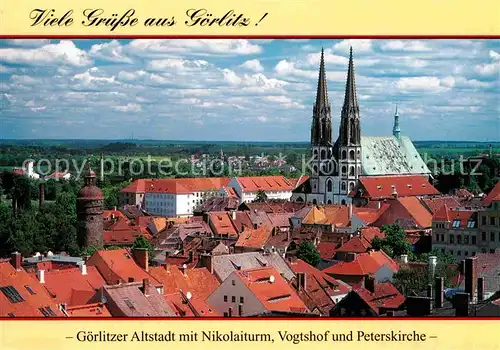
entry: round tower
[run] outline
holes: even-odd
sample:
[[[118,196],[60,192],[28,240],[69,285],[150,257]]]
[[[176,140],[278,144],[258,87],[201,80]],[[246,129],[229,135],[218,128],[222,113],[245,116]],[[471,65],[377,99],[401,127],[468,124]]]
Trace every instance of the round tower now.
[[[103,248],[103,200],[104,198],[101,190],[96,185],[96,175],[89,165],[84,174],[84,185],[78,194],[77,201],[77,229],[78,241],[81,247],[88,246],[92,246],[98,249]]]

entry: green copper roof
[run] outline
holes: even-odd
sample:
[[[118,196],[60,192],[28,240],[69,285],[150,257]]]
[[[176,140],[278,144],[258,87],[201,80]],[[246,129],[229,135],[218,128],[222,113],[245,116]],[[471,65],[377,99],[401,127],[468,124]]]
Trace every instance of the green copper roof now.
[[[372,137],[361,136],[361,144],[363,175],[369,176],[386,175],[411,174],[430,174],[429,170],[413,144],[409,138],[405,136],[401,136],[399,140],[395,136]]]

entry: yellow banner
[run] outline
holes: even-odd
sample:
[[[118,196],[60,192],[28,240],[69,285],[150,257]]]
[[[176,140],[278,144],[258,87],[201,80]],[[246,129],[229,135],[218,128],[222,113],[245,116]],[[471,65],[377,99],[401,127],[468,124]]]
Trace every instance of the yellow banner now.
[[[355,0],[343,1],[321,0],[283,0],[239,1],[229,0],[207,1],[189,1],[71,0],[2,0],[0,6],[0,29],[3,36],[146,36],[263,36],[392,36],[396,35],[415,36],[498,36],[500,32],[500,2],[496,0],[473,1],[469,0],[427,0],[411,1],[389,0]]]
[[[173,349],[177,350],[212,349],[222,350],[227,349],[297,349],[340,349],[344,350],[357,349],[369,350],[382,348],[388,350],[436,349],[459,350],[500,350],[500,338],[498,334],[500,320],[400,320],[379,319],[370,321],[350,320],[269,320],[169,320],[163,321],[113,320],[100,321],[53,320],[27,321],[2,321],[0,328],[0,342],[2,350],[47,349],[55,350],[64,349],[118,349],[122,350],[133,349]]]

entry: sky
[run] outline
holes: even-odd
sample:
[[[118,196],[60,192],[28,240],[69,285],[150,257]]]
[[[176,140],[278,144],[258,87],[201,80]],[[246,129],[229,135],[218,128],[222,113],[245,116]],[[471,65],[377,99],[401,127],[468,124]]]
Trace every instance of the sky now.
[[[309,141],[312,112],[317,86],[320,51],[324,46],[327,77],[333,124],[333,139],[337,138],[341,107],[343,102],[349,50],[352,45],[360,109],[362,136],[382,136],[391,134],[396,104],[400,117],[401,133],[417,140],[500,141],[500,40],[304,40],[189,39],[185,40],[150,39],[124,40],[0,40],[0,138],[5,139],[137,139],[227,141]]]

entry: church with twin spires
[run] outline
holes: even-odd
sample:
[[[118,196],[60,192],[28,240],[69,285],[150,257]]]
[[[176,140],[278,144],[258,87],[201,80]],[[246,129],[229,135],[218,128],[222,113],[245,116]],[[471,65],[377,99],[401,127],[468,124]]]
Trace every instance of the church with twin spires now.
[[[332,143],[332,131],[331,108],[328,98],[327,82],[323,49],[321,55],[316,100],[313,107],[313,111],[311,131],[311,177],[294,190],[291,200],[301,202],[310,202],[316,204],[346,204],[350,202],[349,194],[355,187],[361,176],[390,176],[421,175],[430,176],[430,172],[412,142],[408,137],[400,135],[399,116],[396,109],[392,136],[369,137],[361,135],[361,128],[360,109],[357,96],[352,48],[351,47],[349,59],[344,101],[341,112],[339,131],[336,141]]]

